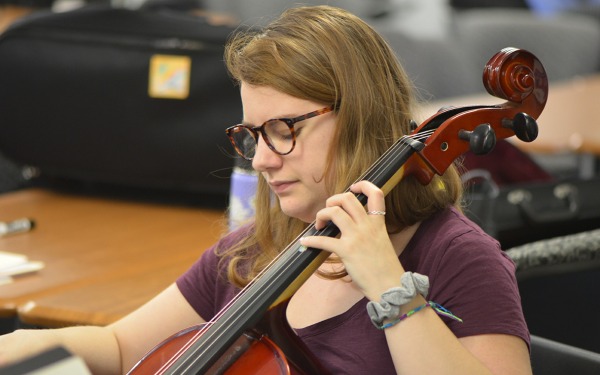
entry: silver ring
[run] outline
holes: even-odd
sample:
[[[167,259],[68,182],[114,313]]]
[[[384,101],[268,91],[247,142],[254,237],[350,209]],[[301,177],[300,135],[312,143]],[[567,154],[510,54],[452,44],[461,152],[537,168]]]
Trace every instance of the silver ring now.
[[[369,211],[368,210],[367,215],[381,215],[383,216],[387,213],[384,211]]]

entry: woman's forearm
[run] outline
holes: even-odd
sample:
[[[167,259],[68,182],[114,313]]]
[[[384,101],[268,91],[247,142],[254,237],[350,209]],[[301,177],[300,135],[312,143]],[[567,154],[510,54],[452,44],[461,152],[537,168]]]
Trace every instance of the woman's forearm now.
[[[114,334],[110,329],[102,327],[90,327],[73,327],[58,329],[18,330],[0,337],[0,364],[7,364],[12,363],[57,346],[62,346],[73,354],[82,358],[93,374],[101,375],[108,374],[114,375],[122,373],[120,360],[119,347]]]

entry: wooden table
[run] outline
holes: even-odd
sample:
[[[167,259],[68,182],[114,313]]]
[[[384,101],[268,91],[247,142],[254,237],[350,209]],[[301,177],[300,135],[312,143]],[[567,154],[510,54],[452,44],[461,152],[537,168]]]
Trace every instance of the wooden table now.
[[[148,265],[132,267],[123,272],[114,272],[93,280],[75,284],[55,292],[31,298],[18,307],[18,316],[20,324],[43,327],[60,327],[78,325],[107,325],[119,319],[143,304],[163,290],[188,268],[198,256],[199,250],[188,252],[187,257],[182,259],[170,259],[166,256],[160,258],[154,267]]]
[[[139,306],[171,283],[194,262],[205,249],[215,242],[224,230],[225,217],[223,211],[76,196],[38,189],[37,188],[0,195],[0,222],[29,216],[36,221],[36,228],[30,232],[0,238],[0,250],[25,254],[32,260],[45,261],[45,268],[35,273],[17,277],[13,283],[0,286],[0,317],[15,317],[19,308],[21,320],[30,324],[54,326],[74,324],[107,324]]]
[[[515,144],[521,148],[528,151],[549,153],[568,152],[588,153],[600,156],[600,75],[584,77],[578,77],[568,81],[549,85],[548,102],[538,120],[539,130],[538,138],[529,144],[516,140]],[[506,101],[487,94],[444,99],[439,101],[424,104],[420,112],[424,118],[433,114],[440,108],[444,106],[487,105],[502,103]]]

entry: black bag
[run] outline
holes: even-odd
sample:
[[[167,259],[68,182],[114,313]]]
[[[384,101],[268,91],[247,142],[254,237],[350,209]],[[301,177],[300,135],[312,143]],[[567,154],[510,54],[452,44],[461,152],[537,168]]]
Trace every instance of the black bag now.
[[[0,37],[0,151],[15,162],[37,168],[42,176],[64,178],[79,181],[224,196],[228,194],[233,152],[223,129],[241,120],[239,92],[228,75],[223,62],[223,46],[235,27],[212,25],[204,18],[180,11],[115,9],[108,6],[90,6],[63,13],[40,13],[15,24]]]
[[[504,249],[539,240],[600,228],[600,178],[586,180],[580,179],[567,179],[558,181],[515,184],[498,187],[484,170],[473,170],[462,176],[464,180],[477,182],[469,185],[465,198],[465,214],[478,224],[489,234],[500,241]]]

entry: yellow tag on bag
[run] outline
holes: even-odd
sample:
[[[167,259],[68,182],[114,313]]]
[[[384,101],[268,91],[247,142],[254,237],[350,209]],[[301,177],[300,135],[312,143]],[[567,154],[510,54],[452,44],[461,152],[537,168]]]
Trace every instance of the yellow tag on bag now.
[[[150,60],[149,73],[149,96],[153,98],[174,99],[186,99],[189,95],[189,91],[191,71],[191,58],[187,56],[165,55],[153,55]]]

